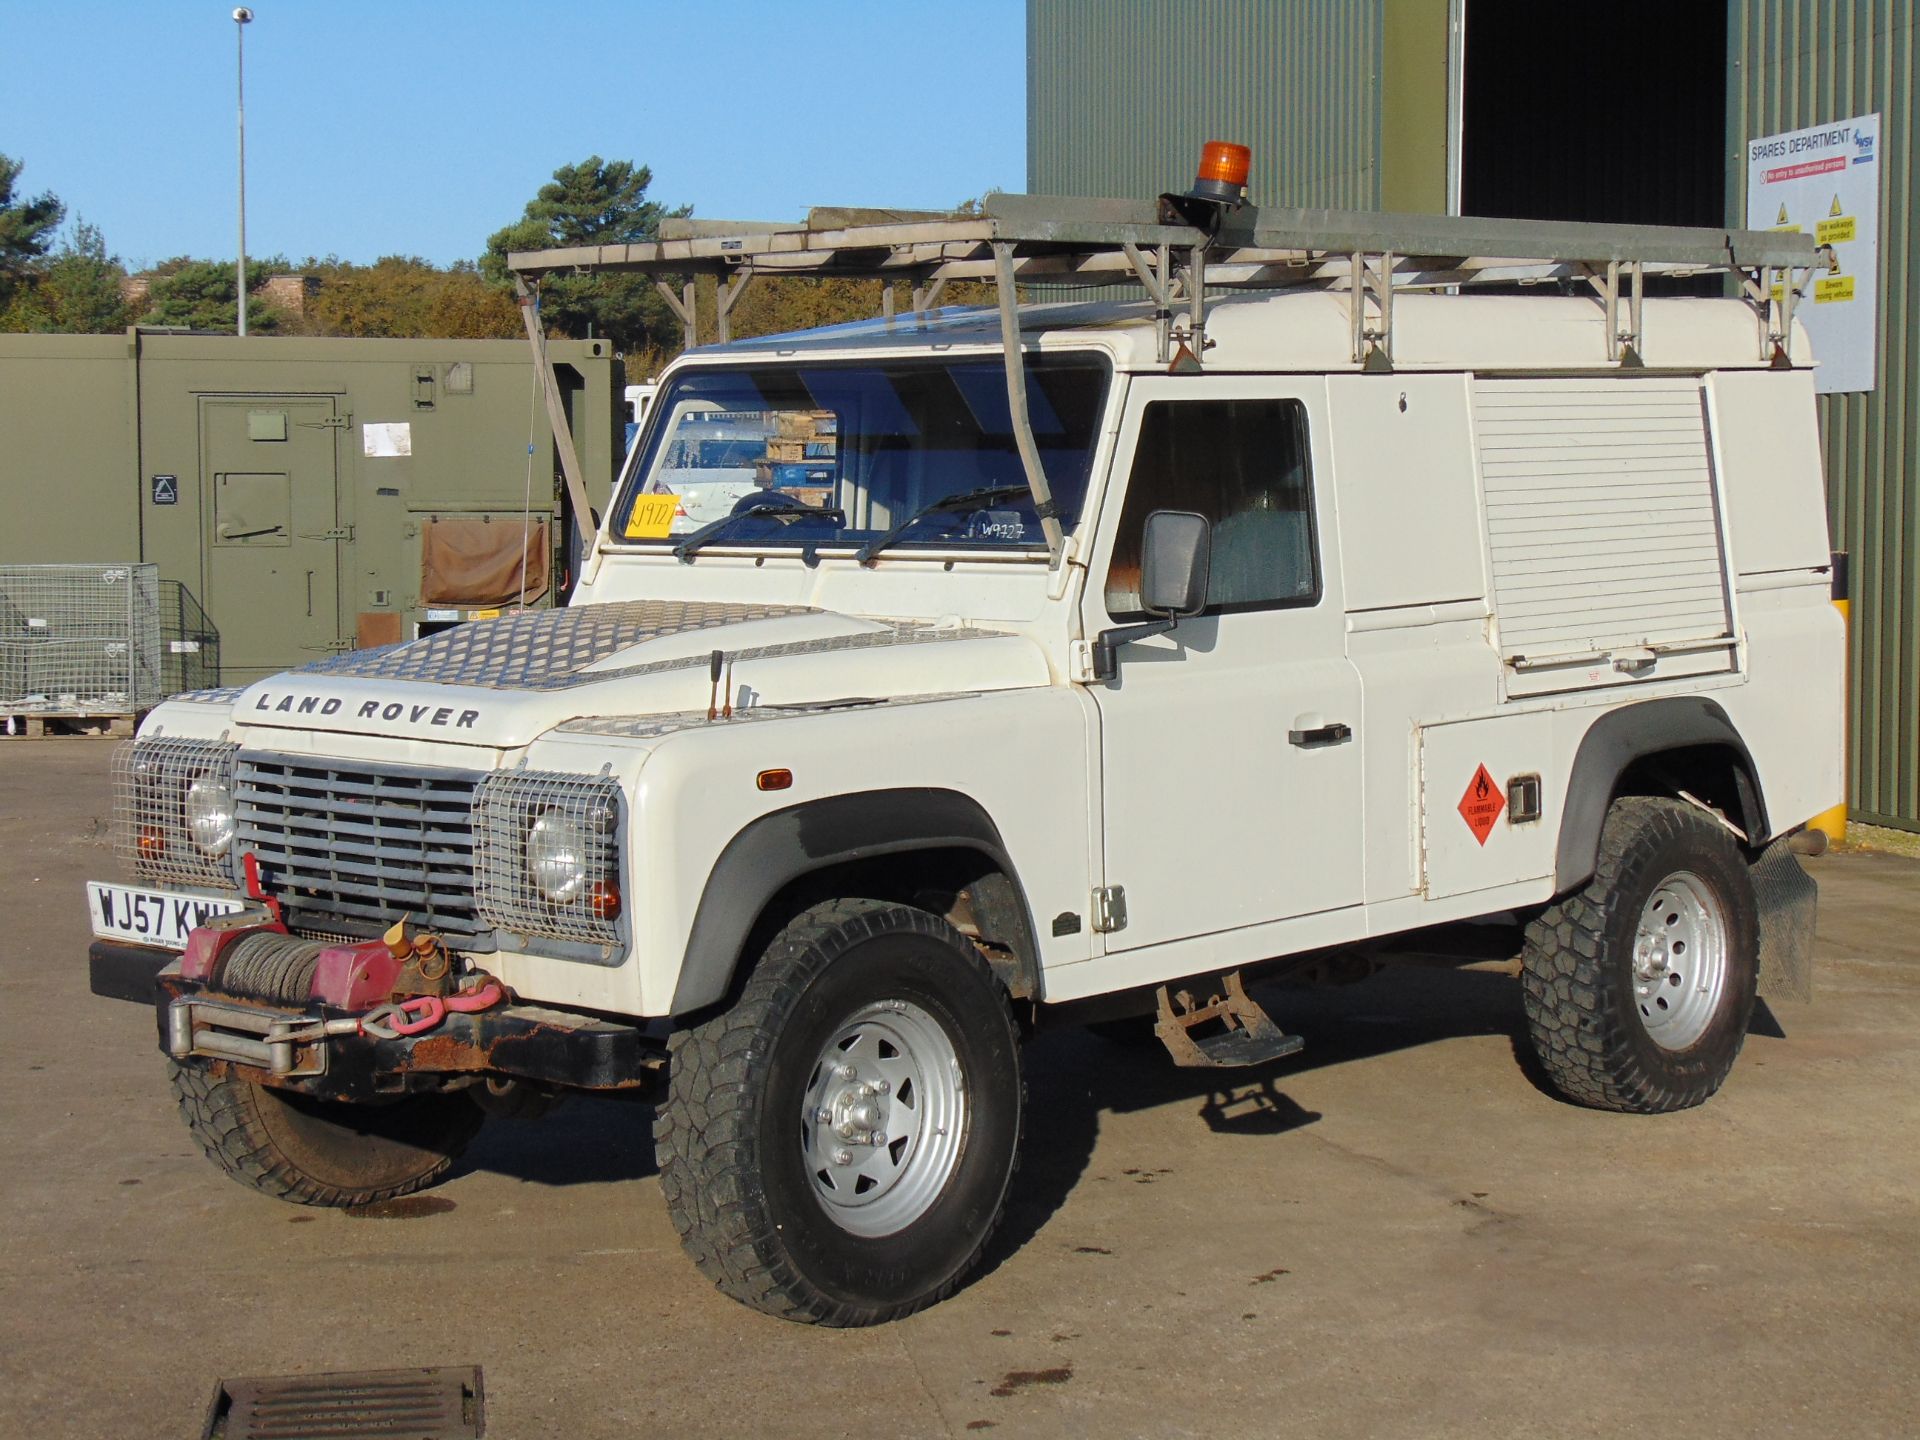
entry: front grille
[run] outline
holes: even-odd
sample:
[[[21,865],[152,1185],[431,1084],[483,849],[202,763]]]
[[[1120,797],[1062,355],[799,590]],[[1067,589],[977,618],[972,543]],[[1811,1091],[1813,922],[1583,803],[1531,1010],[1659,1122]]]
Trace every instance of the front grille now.
[[[463,940],[486,929],[476,916],[472,806],[479,773],[278,756],[242,755],[236,770],[237,849],[257,855],[267,890],[281,899],[290,927],[366,937],[377,935],[404,915],[420,925]]]

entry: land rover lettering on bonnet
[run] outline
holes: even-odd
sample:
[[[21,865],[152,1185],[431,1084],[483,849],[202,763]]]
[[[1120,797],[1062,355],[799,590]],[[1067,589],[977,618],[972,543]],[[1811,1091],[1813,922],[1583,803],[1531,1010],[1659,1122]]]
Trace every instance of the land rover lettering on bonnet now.
[[[359,1205],[436,1184],[489,1115],[537,1116],[569,1092],[642,1094],[652,1105],[662,1194],[699,1271],[740,1302],[798,1321],[859,1326],[911,1314],[967,1281],[1005,1210],[1027,1113],[1022,1040],[1049,1024],[1157,1037],[1180,1066],[1281,1065],[1305,1043],[1261,978],[1351,978],[1409,959],[1510,959],[1544,1076],[1571,1103],[1652,1116],[1708,1101],[1733,1069],[1757,997],[1807,994],[1814,892],[1798,861],[1841,792],[1842,627],[1834,608],[1809,351],[1794,310],[1828,260],[1811,236],[1267,210],[1247,202],[1245,148],[1212,144],[1193,186],[1142,203],[996,195],[964,214],[825,211],[786,228],[668,219],[653,242],[511,255],[516,282],[610,268],[720,295],[719,345],[690,348],[666,370],[562,610],[505,613],[234,689],[184,693],[156,709],[116,758],[118,878],[91,894],[93,988],[154,1007],[168,1081],[208,1158],[241,1184],[292,1204]],[[796,273],[908,283],[911,307],[864,324],[728,343],[726,307],[740,286]],[[1748,299],[1654,298],[1647,277],[1730,272]],[[1145,302],[1018,303],[1018,287],[1136,284]],[[997,305],[943,307],[950,282],[986,280]]]
[[[462,729],[473,727],[480,718],[480,710],[440,704],[429,701],[362,699],[351,703],[339,696],[286,693],[263,690],[253,696],[251,709],[257,711],[327,718],[348,714],[359,720],[403,721],[413,725],[449,726]]]

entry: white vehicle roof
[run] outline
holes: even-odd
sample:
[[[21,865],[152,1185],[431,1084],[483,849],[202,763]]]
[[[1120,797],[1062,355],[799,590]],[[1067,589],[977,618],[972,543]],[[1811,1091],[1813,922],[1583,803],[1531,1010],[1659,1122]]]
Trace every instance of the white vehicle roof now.
[[[1620,363],[1606,359],[1604,310],[1596,300],[1577,296],[1466,294],[1404,294],[1394,299],[1394,370],[1619,371]],[[1331,290],[1217,297],[1208,305],[1206,370],[1299,373],[1358,371],[1363,367],[1352,358],[1347,297]],[[689,351],[686,359],[823,359],[867,355],[952,354],[956,349],[998,354],[1002,337],[995,309],[949,308],[743,340]],[[1639,354],[1646,368],[1696,370],[1768,368],[1759,346],[1754,312],[1745,302],[1731,299],[1647,299]],[[1029,304],[1020,310],[1021,333],[1039,350],[1098,346],[1124,371],[1165,371],[1158,362],[1151,302]],[[1799,361],[1810,353],[1797,320],[1790,353]]]

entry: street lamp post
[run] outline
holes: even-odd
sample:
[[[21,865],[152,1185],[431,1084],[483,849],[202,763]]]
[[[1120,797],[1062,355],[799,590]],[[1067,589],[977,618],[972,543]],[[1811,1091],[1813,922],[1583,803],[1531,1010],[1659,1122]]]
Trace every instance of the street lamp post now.
[[[253,12],[247,7],[237,7],[231,13],[236,24],[237,54],[238,150],[238,257],[236,264],[237,332],[241,338],[247,335],[246,232],[245,181],[244,41],[244,27],[253,20]]]

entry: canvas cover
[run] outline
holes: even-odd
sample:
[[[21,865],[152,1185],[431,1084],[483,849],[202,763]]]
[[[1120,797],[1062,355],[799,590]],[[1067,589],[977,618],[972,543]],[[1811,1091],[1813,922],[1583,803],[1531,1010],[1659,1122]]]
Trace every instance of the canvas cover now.
[[[446,517],[427,519],[421,526],[422,562],[421,605],[429,606],[497,607],[521,603],[523,590],[521,567],[525,564],[524,601],[530,605],[545,595],[549,585],[549,546],[547,521],[537,519],[528,525],[519,516],[505,517]]]

